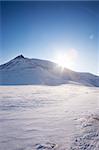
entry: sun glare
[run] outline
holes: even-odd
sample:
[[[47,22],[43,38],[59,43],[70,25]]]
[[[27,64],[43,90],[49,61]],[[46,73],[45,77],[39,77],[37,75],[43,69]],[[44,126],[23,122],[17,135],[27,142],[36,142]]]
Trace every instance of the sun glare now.
[[[56,57],[55,61],[60,67],[64,68],[67,67],[65,68],[69,68],[73,67],[74,63],[75,65],[75,60],[77,57],[77,51],[73,49],[71,50],[66,53],[58,53]]]

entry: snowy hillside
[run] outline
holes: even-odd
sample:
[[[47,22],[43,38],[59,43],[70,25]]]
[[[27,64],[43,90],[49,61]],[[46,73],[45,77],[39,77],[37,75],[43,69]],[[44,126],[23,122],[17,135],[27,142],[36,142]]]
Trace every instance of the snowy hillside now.
[[[86,85],[91,86],[99,86],[99,77],[89,73],[83,73],[75,72],[65,68],[66,69],[63,69],[56,64],[52,62],[45,60],[33,59],[25,58],[24,56],[20,55],[15,58],[7,63],[0,65],[0,85],[30,85],[34,84],[39,85],[57,85],[69,83],[73,83]]]

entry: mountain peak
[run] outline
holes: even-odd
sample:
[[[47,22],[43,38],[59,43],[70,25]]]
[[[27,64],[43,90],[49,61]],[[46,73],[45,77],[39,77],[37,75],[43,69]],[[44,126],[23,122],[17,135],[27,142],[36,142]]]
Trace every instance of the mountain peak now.
[[[22,54],[16,57],[14,58],[17,59],[24,58],[24,56]]]

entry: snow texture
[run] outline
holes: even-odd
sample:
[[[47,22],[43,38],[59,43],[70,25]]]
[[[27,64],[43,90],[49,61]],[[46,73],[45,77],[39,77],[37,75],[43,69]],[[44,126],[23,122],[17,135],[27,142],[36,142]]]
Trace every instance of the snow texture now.
[[[79,85],[69,84],[64,85],[56,86],[40,86],[34,85],[28,86],[0,86],[0,150],[99,150],[99,88],[95,87],[90,87]]]
[[[82,150],[99,150],[99,115],[95,114],[93,114],[85,118],[80,118],[81,124],[81,129],[79,129],[83,132],[81,133],[80,134],[80,135],[76,137],[74,142],[73,145],[72,147],[71,145],[71,150],[79,150],[77,149]]]

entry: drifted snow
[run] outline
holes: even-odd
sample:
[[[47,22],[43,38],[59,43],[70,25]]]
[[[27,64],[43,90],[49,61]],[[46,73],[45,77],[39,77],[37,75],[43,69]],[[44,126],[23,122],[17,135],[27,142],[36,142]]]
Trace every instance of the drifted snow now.
[[[83,150],[81,149],[86,150],[84,149],[89,150],[99,150],[99,115],[95,114],[92,114],[84,118],[80,118],[80,131],[81,133],[76,137],[75,138],[75,139],[71,147],[71,150],[79,150],[77,149],[81,150],[79,149]]]
[[[99,88],[92,87],[88,87],[77,85],[62,85],[60,86],[2,86],[0,88],[0,146],[0,150],[85,150],[83,149],[90,150],[99,150]]]

